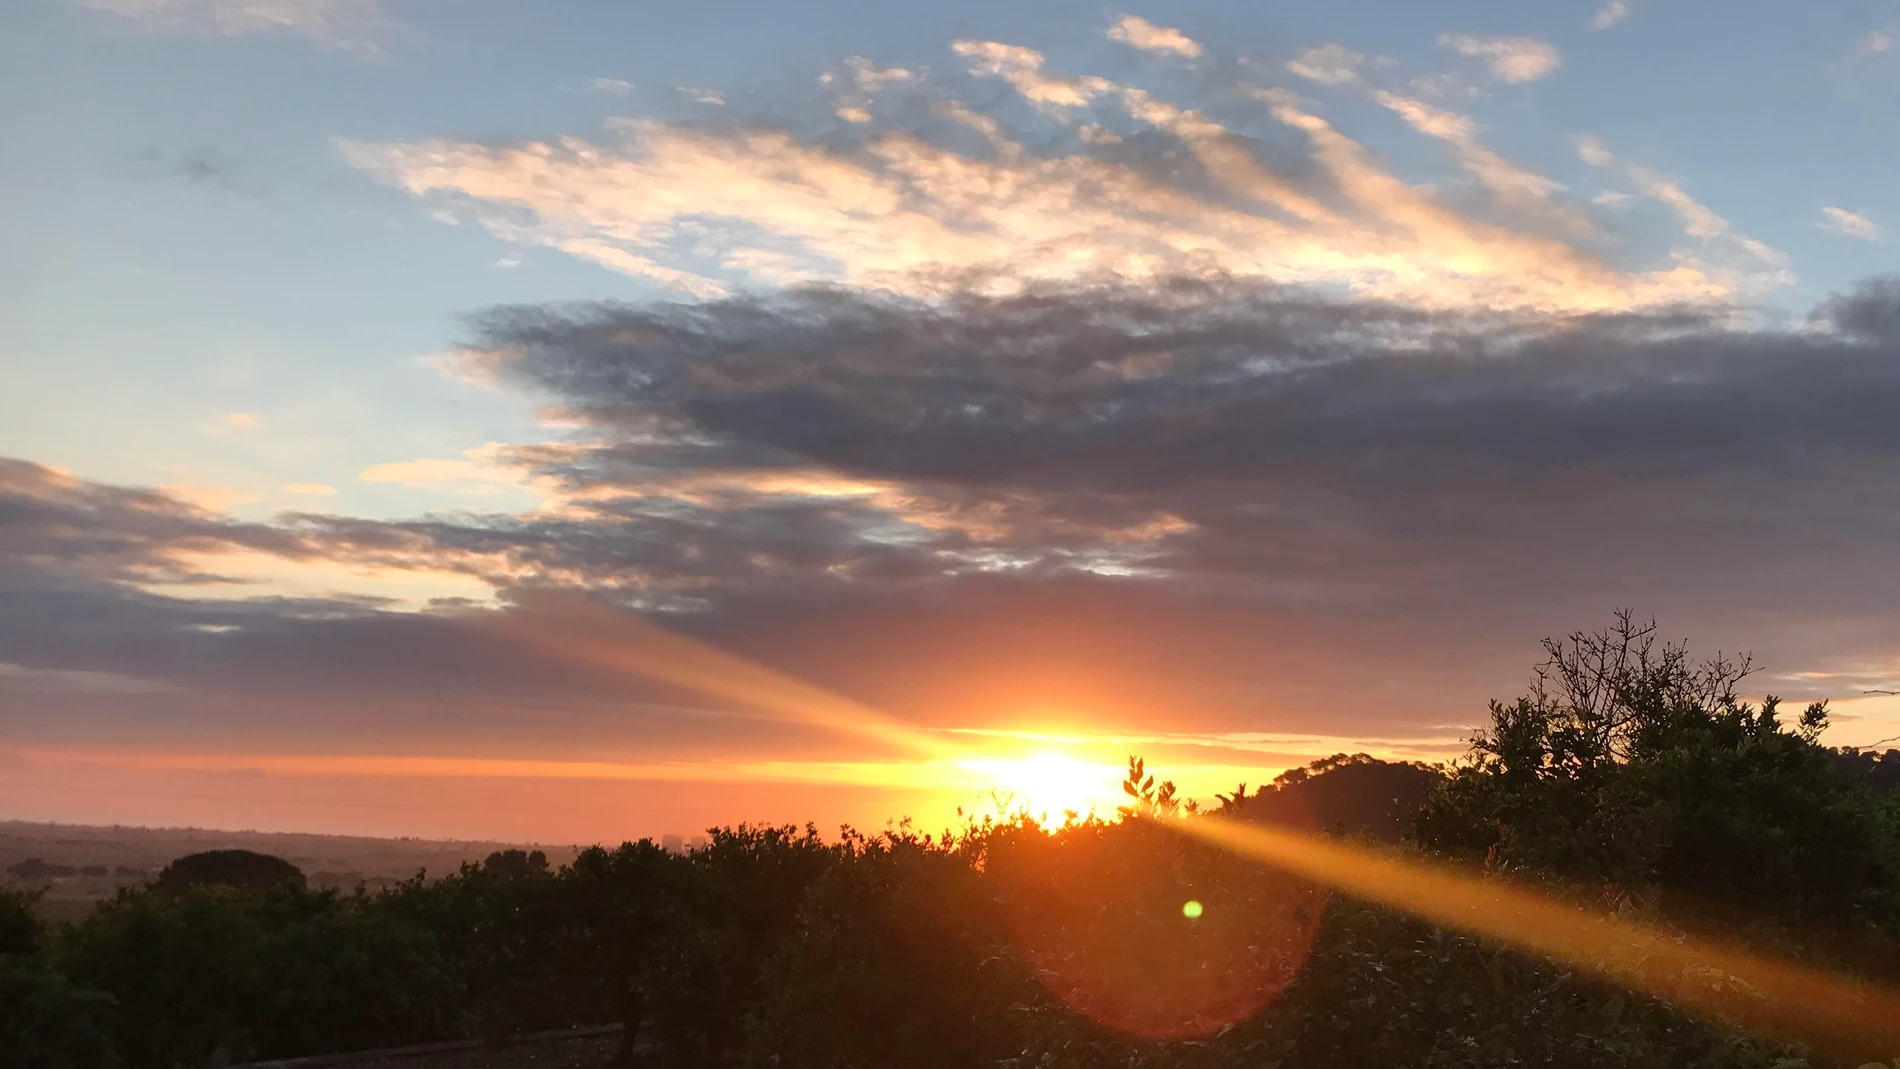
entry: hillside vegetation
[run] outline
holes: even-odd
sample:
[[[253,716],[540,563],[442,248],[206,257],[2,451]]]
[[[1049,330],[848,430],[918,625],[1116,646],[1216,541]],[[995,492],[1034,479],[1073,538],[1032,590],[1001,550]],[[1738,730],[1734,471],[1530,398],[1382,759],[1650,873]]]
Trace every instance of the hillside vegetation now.
[[[1045,827],[1021,817],[930,835],[905,827],[826,840],[812,827],[716,828],[705,846],[680,855],[646,842],[585,850],[564,866],[501,851],[446,878],[351,893],[306,887],[291,877],[219,882],[176,879],[123,890],[81,921],[51,930],[34,918],[28,893],[0,896],[0,1061],[21,1066],[176,1067],[623,1020],[656,1066],[1234,1069],[1349,1066],[1680,1066],[1789,1068],[1823,1063],[1815,1053],[1594,980],[1569,965],[1441,928],[1251,863],[1152,819],[1241,820],[1375,841],[1548,891],[1588,908],[1687,932],[1713,932],[1778,955],[1900,983],[1900,798],[1890,790],[1900,758],[1824,747],[1825,706],[1785,718],[1776,702],[1738,699],[1747,664],[1698,661],[1623,617],[1610,630],[1554,641],[1528,695],[1493,706],[1467,757],[1446,770],[1341,754],[1191,810],[1135,760],[1122,818]]]

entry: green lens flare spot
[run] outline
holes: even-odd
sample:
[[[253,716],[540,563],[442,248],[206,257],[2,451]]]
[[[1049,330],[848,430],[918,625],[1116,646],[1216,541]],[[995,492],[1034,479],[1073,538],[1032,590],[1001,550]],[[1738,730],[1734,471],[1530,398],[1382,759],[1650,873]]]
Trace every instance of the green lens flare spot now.
[[[1204,910],[1202,904],[1197,900],[1187,900],[1182,907],[1182,915],[1186,918],[1191,920],[1200,918],[1203,914]]]

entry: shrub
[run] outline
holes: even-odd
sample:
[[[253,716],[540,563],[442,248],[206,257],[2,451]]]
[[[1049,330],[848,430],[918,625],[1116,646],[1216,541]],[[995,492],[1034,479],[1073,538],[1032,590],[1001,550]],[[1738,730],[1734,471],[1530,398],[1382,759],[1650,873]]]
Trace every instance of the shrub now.
[[[278,888],[289,886],[304,888],[307,884],[304,874],[293,864],[283,859],[243,849],[226,849],[197,853],[176,859],[159,874],[158,882],[165,887],[182,887],[198,885],[219,885],[239,887]]]

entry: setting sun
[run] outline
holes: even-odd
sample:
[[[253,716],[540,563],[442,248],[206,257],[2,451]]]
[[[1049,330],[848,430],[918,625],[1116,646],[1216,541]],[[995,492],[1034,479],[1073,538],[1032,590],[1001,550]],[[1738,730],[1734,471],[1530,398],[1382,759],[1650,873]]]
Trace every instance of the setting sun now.
[[[970,759],[957,762],[959,767],[977,775],[979,789],[990,790],[999,808],[1007,812],[1025,812],[1037,818],[1059,818],[1066,812],[1112,814],[1118,798],[1118,784],[1124,771],[1119,767],[1087,762],[1062,753],[1045,752],[1018,759]]]

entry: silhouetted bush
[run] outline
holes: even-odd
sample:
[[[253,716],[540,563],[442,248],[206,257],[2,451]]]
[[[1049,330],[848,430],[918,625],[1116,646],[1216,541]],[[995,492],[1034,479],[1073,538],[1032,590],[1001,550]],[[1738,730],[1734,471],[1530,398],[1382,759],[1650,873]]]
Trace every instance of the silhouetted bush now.
[[[202,1065],[218,1057],[237,1060],[389,1045],[441,1037],[459,1030],[466,993],[462,980],[449,969],[438,933],[403,920],[370,900],[284,887],[271,890],[217,886],[189,886],[152,891],[125,890],[63,936],[58,949],[64,971],[78,983],[111,994],[115,1004],[110,1033],[115,1050],[132,1066]]]
[[[23,880],[36,881],[75,876],[79,871],[73,866],[48,863],[43,859],[36,857],[24,859],[9,866],[7,871],[12,875]]]
[[[490,852],[481,867],[486,871],[501,876],[526,876],[546,873],[549,867],[545,853],[538,849],[528,852],[518,849]]]
[[[1826,925],[1857,941],[1900,922],[1900,845],[1892,806],[1837,769],[1840,757],[1817,743],[1826,722],[1825,704],[1810,704],[1792,729],[1782,723],[1776,698],[1755,706],[1738,699],[1735,687],[1751,671],[1748,662],[1694,661],[1682,646],[1658,643],[1654,624],[1638,625],[1625,613],[1611,629],[1550,642],[1532,693],[1510,704],[1492,703],[1490,726],[1474,738],[1471,758],[1436,792],[1419,818],[1420,841],[1430,849],[1501,868],[1536,871],[1657,905],[1676,922],[1733,926],[1776,918],[1812,931]]]
[[[1038,993],[1026,973],[996,958],[1007,942],[1007,929],[997,902],[972,863],[986,836],[942,842],[900,830],[875,837],[847,834],[834,863],[813,882],[795,921],[784,934],[764,972],[761,1003],[748,1016],[744,1065],[796,1069],[875,1069],[900,1065],[928,1069],[989,1065],[1020,1050],[1017,1015],[1000,1011]]]
[[[708,845],[678,857],[665,920],[644,964],[642,985],[661,1061],[669,1066],[727,1065],[736,1059],[743,1044],[747,1017],[762,1000],[762,965],[792,930],[809,887],[839,859],[837,851],[824,843],[814,827],[745,827],[712,830]]]
[[[167,887],[182,887],[198,885],[219,885],[237,887],[276,888],[288,886],[303,888],[308,885],[304,875],[297,866],[283,859],[243,849],[224,849],[197,853],[178,858],[161,871],[157,883]]]

